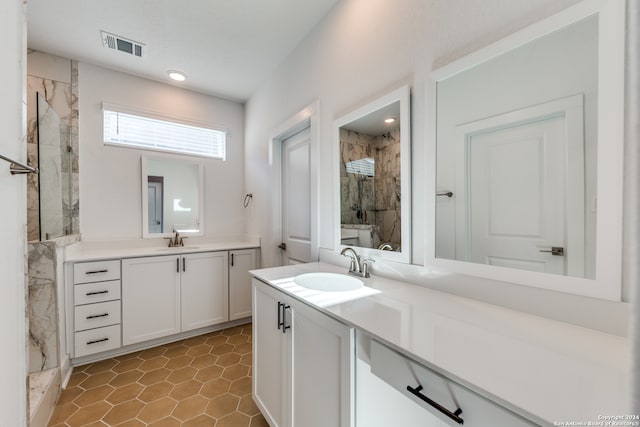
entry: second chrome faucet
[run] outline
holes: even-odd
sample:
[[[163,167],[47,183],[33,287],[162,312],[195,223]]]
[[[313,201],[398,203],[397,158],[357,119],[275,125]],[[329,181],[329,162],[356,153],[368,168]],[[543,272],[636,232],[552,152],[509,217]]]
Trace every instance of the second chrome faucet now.
[[[341,251],[341,255],[351,257],[350,264],[348,273],[357,276],[367,278],[371,276],[368,270],[368,262],[376,262],[372,259],[364,259],[356,253],[354,249],[350,247],[346,247]]]
[[[184,237],[180,236],[178,232],[179,231],[173,230],[174,234],[175,233],[173,237],[168,238],[169,242],[168,247],[179,247],[184,246],[184,240],[183,242]]]

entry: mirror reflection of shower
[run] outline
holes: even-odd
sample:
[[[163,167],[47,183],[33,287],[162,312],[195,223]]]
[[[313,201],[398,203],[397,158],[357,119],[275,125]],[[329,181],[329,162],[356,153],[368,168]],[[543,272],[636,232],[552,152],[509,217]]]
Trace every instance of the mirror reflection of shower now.
[[[72,198],[71,149],[71,133],[68,124],[61,118],[41,95],[37,93],[37,128],[38,166],[40,170],[38,177],[38,191],[40,240],[47,240],[72,233]]]
[[[342,127],[340,131],[341,157],[341,241],[342,245],[376,248],[384,250],[397,250],[400,246],[400,206],[401,194],[399,170],[399,156],[400,146],[399,129],[387,130],[380,132],[371,131],[367,133]]]
[[[357,195],[354,202],[351,206],[351,210],[355,213],[355,219],[354,223],[363,224],[369,224],[369,218],[367,213],[367,209],[374,210],[373,206],[370,199],[374,193],[373,189],[375,184],[373,178],[375,175],[375,160],[369,157],[350,161],[345,164],[347,175],[355,181],[357,190]]]

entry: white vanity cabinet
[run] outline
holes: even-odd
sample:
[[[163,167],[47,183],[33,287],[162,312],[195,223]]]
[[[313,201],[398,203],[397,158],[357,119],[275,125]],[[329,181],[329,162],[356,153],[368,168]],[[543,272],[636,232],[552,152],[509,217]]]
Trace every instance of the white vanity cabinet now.
[[[353,426],[353,413],[354,333],[353,328],[343,324],[255,279],[253,283],[253,354],[253,398],[272,427],[300,427]]]
[[[223,322],[228,321],[227,286],[228,280],[227,251],[123,259],[122,264],[123,287],[122,298],[123,324],[123,344],[127,345],[162,337]]]
[[[121,279],[120,260],[108,260],[73,264],[73,332],[74,344],[73,351],[76,358],[104,351],[115,349],[121,347],[120,325],[121,321],[120,292]]]
[[[181,328],[180,283],[180,257],[176,255],[122,259],[122,280],[123,344],[127,345],[173,334],[179,333]]]
[[[448,425],[483,426],[531,427],[537,425],[532,422],[415,361],[372,339],[370,339],[370,372],[390,386],[387,390],[377,390],[376,403],[375,407],[369,410],[368,419],[362,420],[367,427],[386,426],[385,420],[402,416],[405,423],[437,427]],[[358,390],[359,395],[363,395],[358,404],[371,403],[372,399],[364,396],[369,390]],[[413,401],[417,406],[399,413],[400,407],[406,405],[405,399]],[[383,400],[399,402],[396,406],[385,404]],[[399,392],[404,398],[399,398],[393,395]],[[358,375],[363,377],[367,373],[358,371]]]
[[[187,331],[224,322],[229,320],[228,289],[229,272],[227,251],[187,254],[181,257],[181,297],[182,331]]]
[[[252,316],[251,271],[258,265],[258,249],[254,247],[243,249],[218,249],[218,245],[209,251],[188,252],[180,248],[144,248],[126,258],[116,257],[99,260],[82,258],[66,262],[66,299],[68,306],[74,308],[66,313],[68,343],[67,348],[71,358],[88,358],[84,360],[99,360],[101,353],[107,356],[128,351],[127,346],[132,346],[130,351],[147,345],[169,341],[225,327],[237,325]],[[105,257],[105,251],[99,250],[99,257]]]
[[[252,313],[251,278],[249,271],[256,268],[257,249],[246,249],[244,250],[237,250],[229,251],[229,320],[235,320],[250,317]]]

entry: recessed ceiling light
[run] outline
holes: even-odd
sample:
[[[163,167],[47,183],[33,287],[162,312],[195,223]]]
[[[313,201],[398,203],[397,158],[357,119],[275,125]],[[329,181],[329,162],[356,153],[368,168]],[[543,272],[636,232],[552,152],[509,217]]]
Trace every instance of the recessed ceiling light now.
[[[384,123],[389,124],[394,123],[396,120],[397,119],[393,117],[389,117],[384,120]]]
[[[167,72],[170,78],[176,81],[180,81],[181,82],[186,80],[186,75],[182,72],[175,70],[171,70]]]

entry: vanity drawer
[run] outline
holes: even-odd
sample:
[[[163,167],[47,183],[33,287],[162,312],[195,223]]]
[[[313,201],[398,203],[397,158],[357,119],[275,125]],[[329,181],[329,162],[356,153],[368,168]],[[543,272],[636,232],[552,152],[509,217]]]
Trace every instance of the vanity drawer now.
[[[115,280],[111,281],[99,282],[76,285],[74,287],[74,306],[101,302],[105,301],[118,300],[120,299],[121,290],[120,285],[121,284],[120,280]]]
[[[119,324],[115,325],[74,333],[75,348],[74,357],[80,357],[92,354],[119,348],[121,345],[121,328]]]
[[[73,268],[74,274],[74,284],[87,283],[101,281],[117,280],[120,279],[120,260],[108,260],[104,261],[97,261],[81,263],[75,263]]]
[[[459,408],[463,411],[457,416],[464,421],[464,426],[485,426],[489,425],[517,427],[537,425],[482,396],[462,386],[402,355],[388,347],[371,339],[371,372],[431,413],[435,415],[450,425],[459,425],[457,421],[446,415],[443,411],[455,412]],[[408,386],[415,390],[421,386],[418,392],[442,407],[442,411],[424,401],[408,390]]]
[[[75,307],[74,316],[74,331],[79,331],[106,326],[120,323],[121,313],[120,300],[113,301],[84,305]]]

